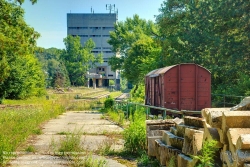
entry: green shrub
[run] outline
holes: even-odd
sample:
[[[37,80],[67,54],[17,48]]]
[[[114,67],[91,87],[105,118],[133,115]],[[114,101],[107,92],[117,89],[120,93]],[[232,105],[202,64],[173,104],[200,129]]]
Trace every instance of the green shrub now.
[[[108,98],[104,101],[104,105],[105,109],[109,109],[113,107],[114,105],[114,99],[112,98]]]
[[[124,147],[125,151],[126,151],[132,154],[137,155],[144,151],[146,148],[146,129],[145,122],[141,121],[134,121],[136,122],[132,122],[126,130],[125,128],[123,135],[125,142]]]

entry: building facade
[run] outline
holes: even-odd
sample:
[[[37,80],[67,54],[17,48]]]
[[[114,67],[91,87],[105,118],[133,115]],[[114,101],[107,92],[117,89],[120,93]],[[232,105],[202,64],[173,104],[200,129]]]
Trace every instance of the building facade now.
[[[77,13],[67,13],[67,35],[78,36],[81,38],[81,44],[83,45],[87,40],[91,38],[95,43],[95,47],[91,52],[95,54],[103,53],[103,64],[96,64],[96,66],[88,71],[90,80],[89,85],[95,87],[109,86],[109,81],[114,80],[118,88],[120,79],[119,72],[111,70],[111,66],[108,65],[108,60],[116,54],[111,51],[111,45],[108,44],[107,41],[110,37],[109,32],[114,30],[114,25],[117,19],[117,14],[115,13]]]

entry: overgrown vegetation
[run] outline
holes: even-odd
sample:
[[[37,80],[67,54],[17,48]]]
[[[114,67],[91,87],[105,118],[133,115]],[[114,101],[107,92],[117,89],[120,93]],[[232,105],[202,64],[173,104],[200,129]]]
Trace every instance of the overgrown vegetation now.
[[[25,141],[29,135],[36,133],[40,133],[40,130],[38,130],[39,125],[46,120],[53,118],[65,112],[65,108],[62,104],[58,103],[51,104],[53,103],[51,101],[47,101],[40,99],[39,103],[40,105],[34,104],[36,105],[26,106],[28,105],[20,106],[7,107],[1,110],[0,115],[0,120],[1,124],[0,129],[1,132],[0,137],[0,164],[3,164],[8,156],[13,156],[12,154],[21,143]],[[33,152],[33,150],[31,147],[26,150]]]
[[[214,165],[214,161],[215,155],[218,149],[219,148],[216,148],[217,141],[213,140],[209,140],[211,141],[207,141],[203,142],[203,145],[201,151],[201,155],[196,156],[192,156],[195,158],[199,160],[198,165],[197,167],[213,167]]]

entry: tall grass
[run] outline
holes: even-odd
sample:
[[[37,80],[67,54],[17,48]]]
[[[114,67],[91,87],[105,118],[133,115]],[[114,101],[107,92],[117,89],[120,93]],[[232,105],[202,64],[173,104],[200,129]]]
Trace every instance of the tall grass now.
[[[40,105],[24,106],[19,106],[12,108],[8,107],[0,111],[0,120],[1,124],[0,129],[0,165],[4,164],[5,161],[11,156],[21,143],[25,141],[29,135],[37,133],[39,125],[43,122],[51,118],[53,118],[64,112],[65,112],[65,107],[60,104],[53,103],[50,101],[42,100],[41,98]]]

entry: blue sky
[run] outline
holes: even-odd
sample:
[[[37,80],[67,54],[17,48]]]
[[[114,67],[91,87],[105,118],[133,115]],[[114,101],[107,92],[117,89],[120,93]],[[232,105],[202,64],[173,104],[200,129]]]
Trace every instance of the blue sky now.
[[[32,27],[42,35],[37,42],[38,46],[46,48],[55,47],[60,49],[64,48],[63,40],[67,35],[67,26],[66,13],[90,13],[92,8],[95,13],[107,13],[110,11],[106,10],[106,4],[115,4],[116,9],[118,9],[118,21],[124,21],[128,17],[133,17],[134,14],[137,14],[143,19],[155,21],[154,16],[159,14],[159,9],[163,1],[164,0],[138,0],[140,1],[132,0],[76,0],[39,0],[36,4],[32,5],[30,1],[26,0],[22,7],[25,11],[25,19],[26,23]]]

